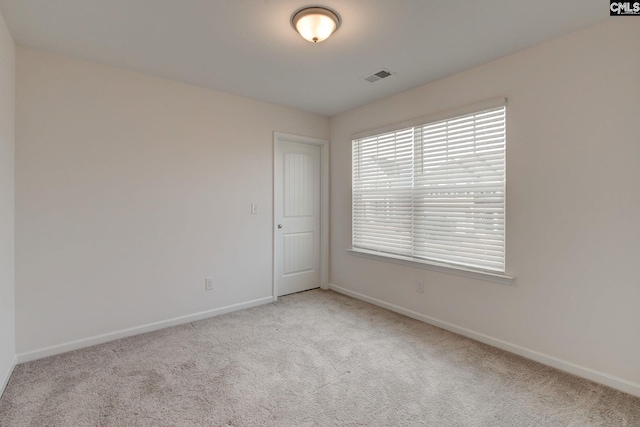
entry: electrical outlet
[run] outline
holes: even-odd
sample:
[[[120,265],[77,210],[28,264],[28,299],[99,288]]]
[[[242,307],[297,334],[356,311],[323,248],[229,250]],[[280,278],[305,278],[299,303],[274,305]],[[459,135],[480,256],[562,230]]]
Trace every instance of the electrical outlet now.
[[[212,277],[207,277],[206,280],[205,290],[213,290],[214,286],[214,278]]]
[[[423,293],[424,293],[424,280],[416,280],[415,282],[416,292]]]

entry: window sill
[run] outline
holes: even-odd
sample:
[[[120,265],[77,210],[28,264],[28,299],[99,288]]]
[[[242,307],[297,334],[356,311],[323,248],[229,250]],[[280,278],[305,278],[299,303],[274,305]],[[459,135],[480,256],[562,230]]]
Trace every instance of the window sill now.
[[[352,255],[359,256],[376,260],[388,262],[419,268],[425,269],[477,279],[505,285],[513,286],[515,281],[515,277],[502,274],[469,269],[462,267],[453,266],[444,264],[440,264],[436,262],[422,261],[396,255],[384,254],[378,252],[359,249],[347,249],[347,252]]]

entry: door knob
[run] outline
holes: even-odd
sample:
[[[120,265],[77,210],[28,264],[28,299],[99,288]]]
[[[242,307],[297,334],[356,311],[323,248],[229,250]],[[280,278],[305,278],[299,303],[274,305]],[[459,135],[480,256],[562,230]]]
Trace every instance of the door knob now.
[[[278,224],[277,228],[279,229],[283,228],[282,224]]]

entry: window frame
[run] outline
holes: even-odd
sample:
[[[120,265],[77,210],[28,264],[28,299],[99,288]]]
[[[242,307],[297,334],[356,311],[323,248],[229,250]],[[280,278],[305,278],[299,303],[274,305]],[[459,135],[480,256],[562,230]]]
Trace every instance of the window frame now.
[[[504,271],[489,269],[478,268],[455,263],[441,262],[437,260],[411,257],[385,252],[353,247],[354,237],[353,233],[354,217],[350,218],[352,222],[351,247],[347,251],[351,254],[384,261],[459,275],[509,285],[514,283],[514,277],[507,274],[507,255],[506,190],[506,145],[504,152],[505,159],[504,208]],[[405,129],[423,126],[442,121],[453,119],[457,117],[473,114],[483,111],[507,106],[507,98],[502,97],[472,104],[439,113],[421,117],[356,134],[351,137],[352,144],[357,140],[378,136],[388,133],[401,131]],[[353,213],[354,205],[354,194],[351,193],[351,207]],[[354,173],[355,169],[353,162],[353,150],[351,172]],[[505,123],[505,144],[506,142],[506,121]]]

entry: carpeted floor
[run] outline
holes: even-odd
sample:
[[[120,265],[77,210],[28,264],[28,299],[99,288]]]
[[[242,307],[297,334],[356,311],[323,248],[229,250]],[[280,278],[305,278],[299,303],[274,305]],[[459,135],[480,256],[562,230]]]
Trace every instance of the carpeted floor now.
[[[627,395],[363,302],[329,291],[316,290],[280,298],[279,302],[18,365],[0,402],[0,426],[433,426],[640,426],[640,399]]]

